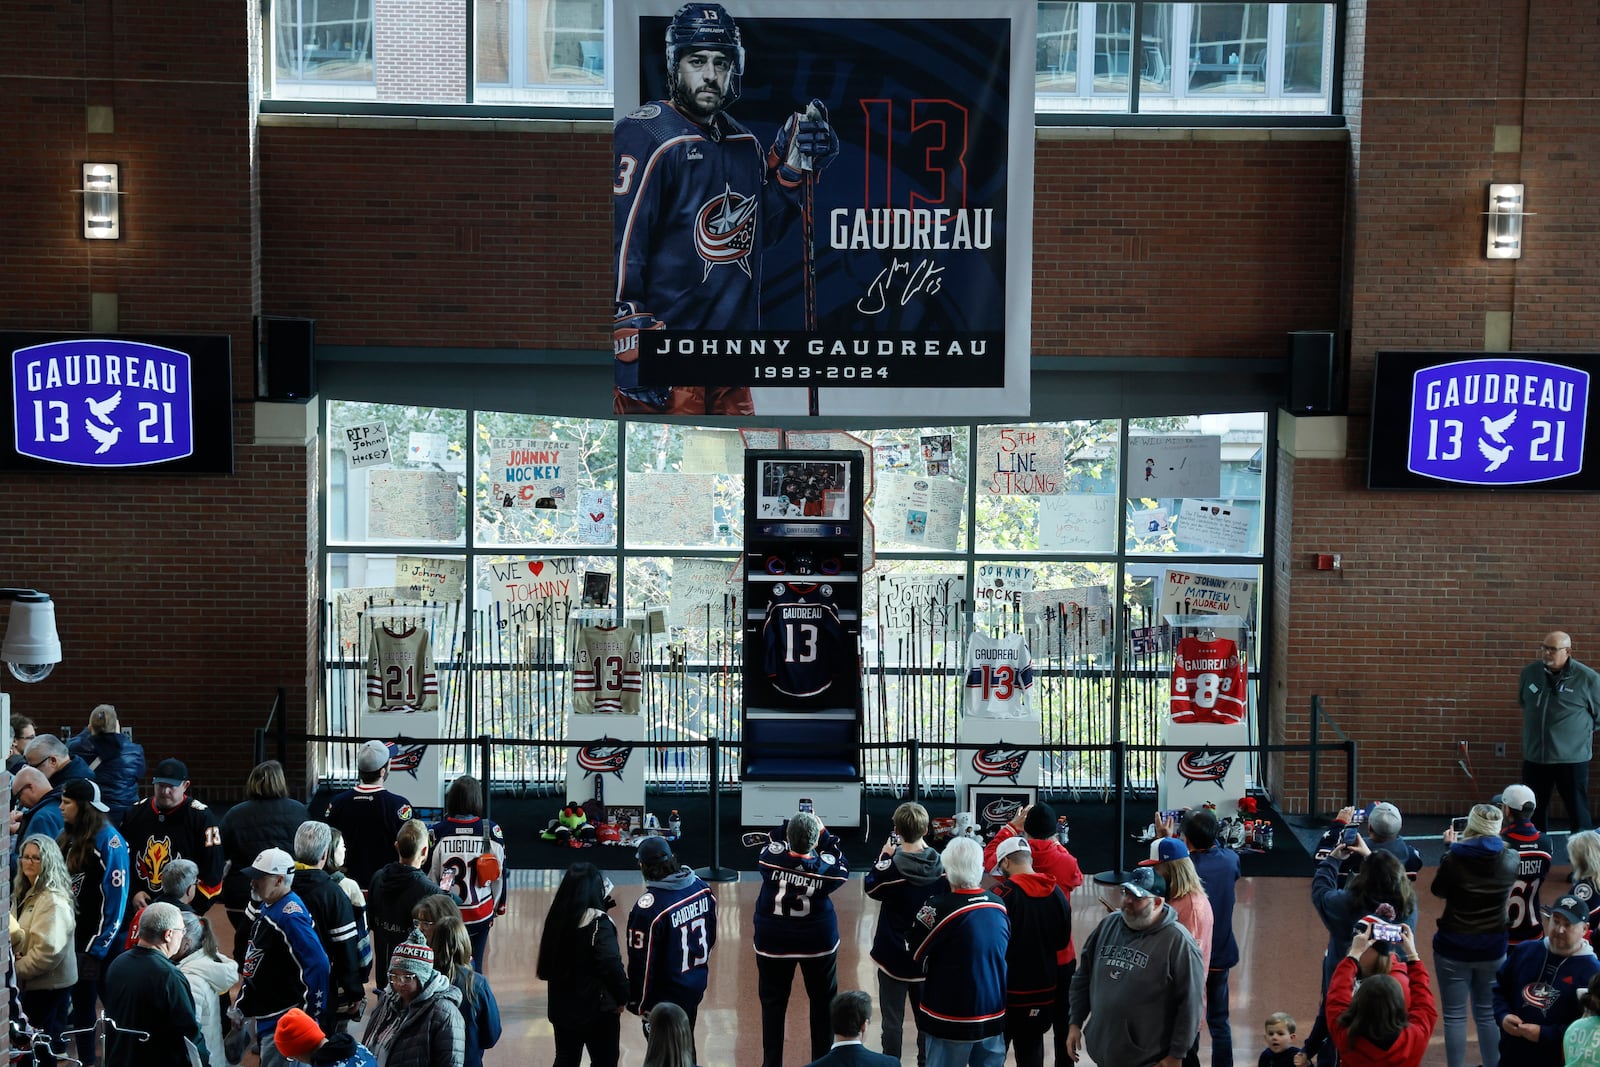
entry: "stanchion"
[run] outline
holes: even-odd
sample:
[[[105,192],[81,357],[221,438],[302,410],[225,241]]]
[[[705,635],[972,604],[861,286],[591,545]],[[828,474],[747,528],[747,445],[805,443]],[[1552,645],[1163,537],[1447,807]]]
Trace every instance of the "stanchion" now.
[[[491,768],[492,749],[490,736],[486,734],[480,734],[477,740],[479,751],[479,778],[484,808],[484,817],[488,818],[492,791],[490,774]]]
[[[280,765],[288,766],[288,714],[286,689],[281,687],[277,689],[275,725],[276,729],[276,757]]]
[[[711,865],[695,871],[701,878],[709,882],[730,882],[739,880],[738,871],[722,866],[720,860],[721,845],[720,760],[720,738],[713,736],[708,739],[708,775],[710,795],[710,832],[712,851]]]
[[[920,803],[920,740],[913,736],[908,743],[908,784],[909,796],[912,801]]]

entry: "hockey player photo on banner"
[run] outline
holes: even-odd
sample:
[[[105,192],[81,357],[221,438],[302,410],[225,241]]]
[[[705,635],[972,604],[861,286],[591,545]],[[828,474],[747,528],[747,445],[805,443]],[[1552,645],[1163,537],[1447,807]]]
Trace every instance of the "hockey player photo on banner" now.
[[[680,0],[615,0],[613,411],[620,413],[686,415],[1021,415],[1029,411],[1035,4],[1028,0],[992,0],[979,8],[952,0],[792,0],[787,4],[685,3]]]

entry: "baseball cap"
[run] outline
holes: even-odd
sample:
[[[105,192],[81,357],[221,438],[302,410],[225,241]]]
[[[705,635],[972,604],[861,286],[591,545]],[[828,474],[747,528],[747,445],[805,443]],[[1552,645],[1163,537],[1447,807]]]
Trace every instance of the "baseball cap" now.
[[[388,745],[381,741],[375,740],[368,740],[362,744],[359,750],[357,763],[359,772],[369,773],[379,770],[387,766],[392,758]]]
[[[1398,835],[1402,826],[1402,817],[1400,811],[1394,804],[1387,802],[1380,802],[1373,805],[1367,815],[1367,824],[1375,834],[1385,838]]]
[[[1190,854],[1186,844],[1179,838],[1159,838],[1152,842],[1151,857],[1147,860],[1141,862],[1140,867],[1148,867],[1159,863],[1189,858]]]
[[[110,812],[109,807],[102,801],[100,790],[97,783],[91,779],[72,779],[63,786],[63,796],[72,799],[80,805],[87,804],[101,812]]]
[[[1523,812],[1530,811],[1536,807],[1536,798],[1530,787],[1522,784],[1513,784],[1505,789],[1504,792],[1492,798],[1491,803],[1504,806],[1515,812]]]
[[[294,860],[289,853],[281,849],[269,848],[260,852],[249,866],[245,867],[242,872],[251,879],[267,876],[286,876],[294,870]]]
[[[1589,916],[1589,907],[1575,895],[1568,894],[1561,897],[1544,909],[1546,915],[1559,915],[1565,918],[1570,922],[1588,922]]]
[[[291,1060],[308,1061],[312,1053],[322,1046],[327,1037],[315,1020],[299,1008],[292,1008],[279,1017],[274,1033],[274,1041],[280,1053]]]
[[[658,863],[672,858],[673,854],[670,844],[665,838],[658,835],[644,837],[637,847],[636,854],[639,863]]]
[[[157,764],[153,773],[153,781],[158,784],[174,786],[181,786],[184,782],[190,780],[186,765],[180,760],[173,758],[166,758]]]
[[[1000,843],[996,850],[995,871],[1001,871],[1000,865],[1006,858],[1019,852],[1027,852],[1031,855],[1031,847],[1027,838],[1022,836],[1010,836]]]
[[[1167,886],[1163,877],[1150,866],[1142,866],[1130,872],[1128,879],[1120,883],[1121,887],[1137,897],[1164,897],[1167,892]]]

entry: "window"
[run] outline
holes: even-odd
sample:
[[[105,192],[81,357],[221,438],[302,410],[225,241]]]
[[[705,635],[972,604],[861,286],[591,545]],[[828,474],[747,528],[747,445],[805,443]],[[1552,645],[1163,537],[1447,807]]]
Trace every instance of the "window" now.
[[[272,0],[274,60],[267,98],[306,100],[361,100],[610,109],[612,102],[610,44],[613,16],[611,0],[474,0],[470,7],[373,6],[372,0]],[[1042,115],[1120,114],[1328,115],[1332,99],[1333,3],[1182,3],[1040,0],[1037,14],[1035,64],[1036,110]],[[465,36],[471,32],[473,73],[466,72]],[[464,42],[458,50],[439,46],[452,39]],[[656,42],[644,42],[646,56],[656,50]]]
[[[706,781],[705,739],[739,740],[745,626],[761,607],[740,603],[744,449],[776,444],[751,432],[676,424],[330,401],[327,405],[323,708],[330,734],[362,734],[364,654],[377,621],[399,615],[430,627],[445,735],[540,739],[563,736],[570,700],[570,625],[592,583],[603,584],[605,617],[642,620],[650,632],[643,651],[645,737],[690,746],[651,753],[650,780]],[[926,742],[922,781],[935,787],[953,782],[956,761],[938,745],[954,742],[967,637],[975,629],[1026,633],[1035,667],[1033,698],[1047,744],[1155,743],[1170,699],[1170,614],[1188,610],[1172,576],[1209,575],[1243,598],[1243,648],[1253,677],[1264,657],[1260,639],[1269,416],[1260,411],[1180,417],[886,428],[790,434],[789,447],[858,448],[868,453],[875,555],[862,595],[863,740],[888,743],[862,756],[870,787],[904,788],[909,736]],[[496,779],[544,789],[564,780],[564,752],[500,744],[492,755]],[[1046,787],[1099,786],[1110,779],[1105,755],[1056,753],[1044,765]],[[1159,764],[1151,753],[1130,761],[1134,787],[1153,785]],[[444,772],[461,772],[472,752],[446,750]],[[738,759],[724,758],[723,780],[734,782]]]

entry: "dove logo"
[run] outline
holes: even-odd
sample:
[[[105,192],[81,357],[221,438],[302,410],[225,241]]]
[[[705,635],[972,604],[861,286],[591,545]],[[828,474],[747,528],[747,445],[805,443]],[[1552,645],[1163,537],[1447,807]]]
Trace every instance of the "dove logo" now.
[[[15,349],[12,354],[12,382],[15,449],[20,455],[51,463],[90,467],[135,467],[183,459],[194,453],[190,354],[147,342],[109,339],[70,339]]]
[[[1517,486],[1570,477],[1582,472],[1590,373],[1570,366],[1529,359],[1487,358],[1462,360],[1418,369],[1413,381],[1407,469],[1412,473],[1446,482],[1486,487]]]

